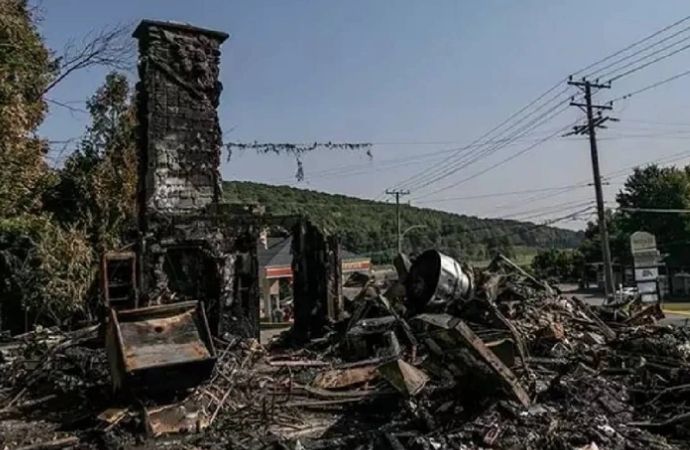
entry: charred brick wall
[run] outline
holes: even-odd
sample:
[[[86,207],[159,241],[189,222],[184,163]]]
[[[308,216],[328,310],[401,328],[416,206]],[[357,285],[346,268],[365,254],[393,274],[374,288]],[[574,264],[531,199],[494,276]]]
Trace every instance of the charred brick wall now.
[[[168,22],[143,21],[133,34],[139,41],[139,71],[140,79],[138,104],[142,138],[141,193],[140,206],[147,212],[181,212],[201,209],[219,201],[220,191],[219,165],[220,161],[221,135],[216,111],[222,86],[218,80],[219,70],[220,46],[228,34]]]
[[[139,69],[140,81],[137,85],[137,107],[139,122],[139,154],[140,280],[143,304],[157,304],[191,299],[204,301],[210,325],[215,335],[227,332],[246,337],[258,337],[258,274],[255,242],[259,233],[253,215],[245,210],[235,211],[221,204],[221,180],[219,172],[221,145],[221,132],[216,111],[222,86],[218,80],[220,47],[227,34],[182,24],[147,20],[141,22],[133,35],[139,40]]]

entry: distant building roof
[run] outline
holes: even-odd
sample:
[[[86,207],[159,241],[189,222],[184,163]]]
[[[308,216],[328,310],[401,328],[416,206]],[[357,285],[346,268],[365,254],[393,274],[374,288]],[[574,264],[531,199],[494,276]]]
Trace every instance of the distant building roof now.
[[[258,262],[260,267],[277,266],[290,266],[292,262],[291,245],[292,237],[285,238],[275,237],[270,237],[267,241],[267,248],[260,244],[258,246]],[[369,259],[368,257],[355,254],[345,249],[341,249],[341,257],[344,262],[349,261]]]
[[[292,261],[291,248],[291,238],[282,238],[268,237],[266,249],[262,244],[258,244],[258,262],[260,267],[271,266],[276,266],[291,265]]]

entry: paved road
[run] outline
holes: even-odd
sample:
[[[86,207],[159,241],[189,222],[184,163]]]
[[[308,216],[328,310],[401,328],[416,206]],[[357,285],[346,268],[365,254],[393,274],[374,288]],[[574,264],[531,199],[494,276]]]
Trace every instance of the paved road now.
[[[590,290],[586,291],[579,291],[577,285],[560,285],[559,288],[566,294],[576,295],[590,305],[601,305],[605,299],[602,293]],[[661,321],[661,323],[679,326],[690,326],[690,309],[686,311],[674,311],[664,310],[666,318]],[[274,337],[290,327],[285,328],[261,329],[260,343],[266,344]]]
[[[578,289],[576,285],[562,285],[558,287],[566,294],[576,295],[590,305],[601,305],[604,301],[604,295],[600,292],[589,290],[582,291]],[[660,322],[664,324],[669,324],[677,326],[690,326],[690,310],[686,311],[671,311],[667,309],[664,309],[665,318]]]
[[[269,343],[272,338],[278,335],[288,329],[290,327],[286,327],[282,328],[261,329],[260,334],[260,341],[263,345]]]

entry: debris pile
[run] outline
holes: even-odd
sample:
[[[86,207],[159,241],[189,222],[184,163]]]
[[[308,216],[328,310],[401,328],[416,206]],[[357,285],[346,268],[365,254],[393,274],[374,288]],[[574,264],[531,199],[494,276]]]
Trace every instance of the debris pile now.
[[[487,270],[473,270],[433,253],[402,266],[400,284],[385,291],[367,282],[348,306],[348,318],[328,326],[323,335],[295,348],[288,332],[267,349],[254,341],[235,338],[214,339],[218,358],[210,381],[167,398],[144,397],[115,399],[110,393],[104,353],[93,328],[67,334],[43,329],[0,345],[0,434],[6,447],[59,448],[72,445],[81,448],[125,448],[145,442],[146,448],[425,449],[523,448],[528,449],[672,449],[690,446],[690,330],[657,324],[659,311],[644,305],[630,306],[624,315],[565,296],[500,255]]]

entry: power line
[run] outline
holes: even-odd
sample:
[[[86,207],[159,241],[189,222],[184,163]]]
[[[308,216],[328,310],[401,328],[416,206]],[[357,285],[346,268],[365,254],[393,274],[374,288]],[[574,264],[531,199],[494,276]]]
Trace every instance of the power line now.
[[[690,209],[679,209],[657,208],[643,208],[623,207],[618,208],[619,211],[632,212],[652,213],[671,214],[690,214]]]
[[[548,136],[508,157],[472,175],[451,184],[435,190],[416,198],[424,198],[447,190],[478,177],[510,161],[535,148],[541,144],[557,136],[565,130],[569,128],[572,125],[567,125]],[[419,188],[423,187],[436,181],[435,180],[418,187]],[[560,110],[557,114],[564,112],[567,108]]]
[[[672,38],[689,29],[690,27],[687,27],[676,33],[635,52],[631,55],[629,55],[614,62],[593,73],[596,73],[600,71],[613,66],[633,56],[656,46]],[[616,76],[615,79],[620,78],[641,69],[662,59],[669,57],[690,46],[690,45],[658,58],[641,66],[624,73]],[[659,50],[634,61],[615,70],[620,70],[650,57],[658,53],[674,46],[682,42],[687,41],[690,37],[686,37],[681,40],[675,42]],[[685,19],[676,23],[679,23],[687,19]],[[651,36],[657,35],[659,33],[656,33]],[[600,86],[595,88],[600,89]],[[421,186],[417,186],[418,189]]]
[[[557,188],[542,188],[547,194],[534,196],[521,201],[519,204],[498,206],[493,209],[503,210],[510,209],[515,206],[522,206],[562,195],[577,190],[586,188],[592,185],[590,181],[584,180],[577,183]],[[690,151],[683,151],[660,158],[645,161],[602,175],[605,180],[611,180],[626,176],[631,169],[645,165],[655,163],[662,163],[666,164],[690,157]],[[480,198],[484,196],[501,196],[510,194],[512,193],[498,193],[501,195],[493,194],[488,194],[466,197],[459,197],[455,198],[441,199],[442,201],[458,199],[459,200],[472,199],[473,197]],[[540,192],[539,188],[534,190],[514,191],[515,196],[523,193]],[[417,203],[433,203],[435,200],[425,200]],[[524,214],[524,210],[522,213],[513,213],[516,214]]]
[[[655,88],[685,76],[690,75],[690,70],[688,70],[670,77],[660,81],[656,82],[644,87],[628,93],[614,99],[610,102],[615,102],[624,99],[626,99],[638,94]]]
[[[689,15],[639,40],[612,54],[589,65],[574,74],[579,74],[613,58],[669,30],[690,19]],[[562,80],[542,94],[534,100],[473,142],[473,144],[489,136],[516,117],[536,104],[542,99],[558,88],[564,80]],[[409,187],[409,183],[423,177],[429,173],[438,173],[439,168],[454,159],[454,155],[450,157],[410,177],[395,185],[396,187],[403,186]],[[653,47],[679,34],[679,31],[673,35],[655,43]],[[635,55],[640,53],[643,49],[623,59],[627,59]],[[615,64],[608,64],[607,69]],[[652,48],[649,45],[645,49]]]
[[[645,63],[639,66],[617,75],[609,79],[609,83],[630,75],[649,66],[658,62],[674,55],[689,48],[690,48],[690,43],[678,49],[665,55],[658,57],[651,61]],[[630,66],[627,65],[623,67]]]
[[[457,235],[471,234],[482,232],[495,232],[498,227],[509,230],[517,230],[516,232],[508,233],[501,235],[494,235],[494,237],[501,237],[529,232],[541,227],[547,226],[551,224],[571,218],[574,218],[583,213],[591,209],[591,205],[586,208],[579,209],[564,216],[547,220],[543,223],[539,224],[525,223],[514,219],[494,218],[481,218],[473,216],[473,220],[485,222],[481,226],[465,228],[455,233]],[[580,206],[574,205],[567,208],[562,208],[558,211],[551,211],[544,213],[533,215],[532,219],[553,214],[562,210],[571,210]],[[370,239],[366,240],[359,240],[358,244],[362,245],[382,243],[380,239]],[[393,241],[390,246],[384,250],[363,251],[362,253],[367,254],[375,252],[389,251],[394,250]],[[475,242],[481,242],[483,238],[476,238]],[[495,222],[491,224],[485,223],[488,221]]]
[[[656,125],[671,126],[679,126],[690,127],[690,122],[672,122],[654,121],[650,121],[642,119],[632,119],[626,117],[626,122],[631,122],[636,123]]]
[[[509,233],[503,234],[505,235],[493,236],[499,238],[513,236],[513,235],[522,233],[523,231],[530,232],[542,227],[549,226],[562,221],[575,218],[584,213],[589,211],[593,207],[589,206],[589,207],[576,211],[565,216],[547,220],[540,224],[535,224],[527,227],[523,230],[519,230],[515,232]]]
[[[642,43],[647,41],[677,26],[686,21],[690,20],[690,15],[689,15],[657,31],[656,31],[616,52],[600,60],[593,63],[581,70],[572,74],[574,76],[579,74],[594,67],[631,49]],[[591,78],[592,74],[591,73],[586,75],[586,77]]]
[[[640,49],[633,53],[615,61],[606,66],[602,67],[591,73],[586,75],[585,78],[592,79],[597,74],[635,56],[659,45],[689,30],[690,30],[690,27],[686,27],[677,32],[670,35],[641,49]],[[652,52],[641,59],[647,58],[687,40],[690,39],[690,35],[654,52]],[[605,75],[597,77],[600,78],[605,78]]]
[[[395,187],[406,186],[413,180],[424,177],[428,173],[433,173],[444,167],[456,156],[458,156],[469,147],[479,143],[493,134],[504,126],[547,96],[563,84],[560,80],[558,83],[554,85],[525,106],[491,129],[473,141],[467,146],[459,148],[457,153],[434,165],[396,184]],[[565,93],[567,89],[560,92],[545,104],[547,104],[555,98]],[[489,144],[493,141],[489,140],[483,144]],[[505,133],[506,129],[500,135]]]
[[[450,201],[479,199],[497,197],[519,195],[529,193],[533,193],[560,190],[578,185],[568,185],[566,186],[552,187],[532,189],[496,193],[482,194],[467,196],[453,197],[437,199],[433,199],[424,201],[415,202],[421,204],[436,203]]]
[[[510,219],[499,217],[486,217],[484,218],[477,218],[477,220],[489,220],[510,222],[514,222],[514,224],[508,225],[504,228],[512,229],[510,228],[523,228],[530,225],[521,222],[516,219]],[[488,231],[496,228],[494,224],[494,226],[484,225],[484,226],[465,229],[456,234],[461,234],[470,233],[478,231]],[[560,211],[549,211],[547,212],[532,216],[532,219],[552,214],[556,212],[562,212]],[[587,206],[589,207],[577,211],[578,214],[591,209],[591,206]],[[564,209],[566,210],[576,208],[582,205],[573,205],[568,208]]]
[[[613,180],[624,176],[628,176],[628,172],[634,168],[650,164],[657,163],[667,164],[681,160],[690,157],[690,151],[686,151],[675,153],[661,158],[657,158],[637,163],[633,165],[624,167],[615,171],[602,175],[602,179],[607,180]],[[586,179],[574,184],[555,189],[557,192],[552,193],[550,192],[543,195],[533,196],[522,201],[518,206],[535,202],[555,197],[580,189],[592,186],[591,182]],[[495,208],[498,209],[506,209],[511,206],[502,205]],[[427,201],[418,203],[429,203],[434,200]],[[608,181],[602,184],[610,184]]]
[[[305,179],[311,179],[345,175],[355,175],[367,173],[373,170],[378,170],[382,168],[393,168],[404,167],[423,160],[437,159],[448,153],[454,152],[457,149],[444,149],[423,154],[400,158],[391,158],[378,161],[375,159],[370,162],[326,169],[305,174]],[[542,134],[542,132],[527,135],[523,138],[514,140],[510,143],[508,139],[501,140],[501,142],[507,142],[507,145],[514,145],[526,141],[533,140],[528,136],[534,136]],[[289,178],[284,178],[269,180],[271,182],[277,182],[282,181],[289,182],[294,180],[294,176]]]
[[[585,200],[581,199],[572,201],[563,203],[556,205],[545,206],[506,215],[500,216],[501,218],[506,219],[520,220],[520,221],[542,216],[546,214],[551,214],[561,212],[569,209],[591,205],[595,202],[590,199]]]
[[[564,194],[587,187],[588,183],[584,183],[580,186],[575,186],[568,188],[564,188],[558,191],[551,193],[541,194],[527,198],[523,200],[518,203],[513,203],[509,205],[499,205],[493,208],[492,211],[500,210],[501,211],[511,211],[523,206],[536,203],[545,200],[557,197]]]
[[[656,163],[661,163],[666,164],[674,162],[690,157],[690,151],[686,150],[685,151],[676,153],[662,158],[657,158],[633,165],[622,168],[608,174],[604,175],[604,178],[608,180],[614,179],[623,176],[627,176],[629,171],[638,167]]]
[[[409,188],[420,189],[448,177],[485,157],[490,155],[501,149],[506,147],[508,143],[503,143],[478,152],[474,155],[469,155],[470,159],[463,161],[458,161],[455,165],[451,165],[436,175],[424,181],[414,184]],[[550,108],[548,111],[534,119],[520,129],[517,135],[513,135],[511,142],[522,137],[530,131],[542,125],[565,111],[569,108],[564,107],[552,114],[547,115],[568,101],[566,100]],[[530,147],[530,149],[559,134],[563,129],[558,130]]]

